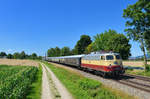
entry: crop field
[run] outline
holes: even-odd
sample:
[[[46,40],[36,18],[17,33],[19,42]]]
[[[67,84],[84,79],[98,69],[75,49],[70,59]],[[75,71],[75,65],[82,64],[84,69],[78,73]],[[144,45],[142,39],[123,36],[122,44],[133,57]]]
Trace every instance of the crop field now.
[[[37,67],[25,66],[14,66],[0,65],[0,99],[24,99],[26,96],[28,92],[29,85],[34,81],[36,73],[37,73],[38,69]]]
[[[27,60],[13,59],[0,59],[0,64],[7,65],[12,65],[17,66],[15,65],[22,66],[39,66],[39,63],[37,61],[31,60]]]
[[[126,66],[141,67],[143,67],[143,61],[123,61],[123,65]],[[150,64],[150,62],[147,63]]]

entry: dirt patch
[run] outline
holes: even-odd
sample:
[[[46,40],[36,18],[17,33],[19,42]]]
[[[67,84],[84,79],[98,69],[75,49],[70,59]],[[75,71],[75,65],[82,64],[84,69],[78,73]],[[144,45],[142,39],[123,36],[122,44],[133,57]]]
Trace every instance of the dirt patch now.
[[[50,87],[48,79],[46,72],[45,66],[42,64],[42,72],[43,70],[42,79],[42,95],[41,99],[54,99],[54,97],[50,89]]]
[[[42,86],[43,84],[42,89],[42,99],[73,99],[72,95],[71,95],[65,87],[58,79],[55,75],[46,65],[42,63],[43,71],[43,82]],[[45,78],[44,76],[45,73]],[[48,79],[49,78],[51,79]]]
[[[39,62],[32,60],[27,60],[13,59],[0,59],[0,65],[12,65],[25,66],[38,66],[39,64]]]

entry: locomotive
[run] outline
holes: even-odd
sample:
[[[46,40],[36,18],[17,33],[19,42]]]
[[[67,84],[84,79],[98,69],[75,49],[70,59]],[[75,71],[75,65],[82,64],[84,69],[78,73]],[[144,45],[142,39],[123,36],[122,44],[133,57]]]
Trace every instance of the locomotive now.
[[[108,52],[92,52],[91,54],[81,55],[64,56],[62,57],[45,57],[45,59],[44,60],[57,63],[69,65],[76,66],[74,67],[80,68],[85,70],[85,69],[87,70],[96,72],[100,74],[104,77],[109,76],[120,76],[118,75],[123,74],[125,73],[125,69],[124,69],[122,64],[122,60],[119,54],[120,53]]]

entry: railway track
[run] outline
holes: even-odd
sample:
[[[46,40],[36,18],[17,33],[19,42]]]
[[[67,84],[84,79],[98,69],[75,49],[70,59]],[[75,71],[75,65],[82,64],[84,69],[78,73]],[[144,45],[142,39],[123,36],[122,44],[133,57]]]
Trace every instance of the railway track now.
[[[121,79],[115,79],[114,81],[118,82],[118,83],[126,85],[140,90],[150,93],[150,78],[149,77],[134,75],[129,74],[125,74],[121,76],[123,78]],[[125,78],[129,77],[129,79],[123,79],[125,76]],[[140,79],[141,82],[139,82]],[[148,83],[143,83],[146,82]]]
[[[145,84],[137,82],[130,80],[112,80],[118,83],[126,85],[140,90],[143,91],[150,93],[150,84],[148,85],[149,84]]]
[[[133,77],[137,79],[150,82],[150,77],[141,76],[137,75],[125,74],[124,75],[124,76]]]

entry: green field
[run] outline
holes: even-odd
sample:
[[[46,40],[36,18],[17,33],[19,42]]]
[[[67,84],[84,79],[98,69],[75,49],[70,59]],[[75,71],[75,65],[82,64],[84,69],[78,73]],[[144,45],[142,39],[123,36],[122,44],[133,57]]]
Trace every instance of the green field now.
[[[123,93],[122,95],[122,93],[111,89],[104,86],[103,85],[101,82],[91,79],[84,77],[83,76],[79,74],[68,70],[63,68],[57,67],[48,63],[45,62],[45,63],[55,74],[58,78],[72,94],[75,99],[134,99],[134,98],[127,95]]]
[[[35,76],[35,80],[34,81],[30,86],[26,99],[41,99],[41,93],[42,87],[41,89],[42,85],[42,69],[41,64],[38,69],[37,75]]]
[[[37,67],[23,66],[14,66],[0,65],[0,99],[25,99],[26,97],[31,84],[35,81],[35,77],[37,73],[38,69]]]

